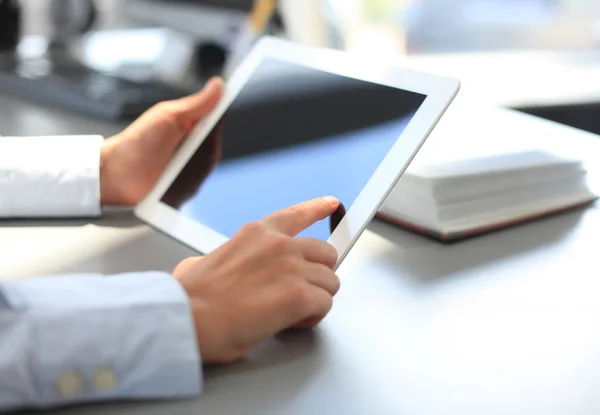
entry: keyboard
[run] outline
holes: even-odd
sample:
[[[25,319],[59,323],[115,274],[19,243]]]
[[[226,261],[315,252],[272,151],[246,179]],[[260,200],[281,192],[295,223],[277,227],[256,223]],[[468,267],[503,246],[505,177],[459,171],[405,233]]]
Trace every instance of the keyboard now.
[[[161,101],[179,98],[191,92],[177,89],[158,82],[140,83],[100,73],[74,60],[56,56],[49,58],[19,58],[13,53],[0,54],[0,93],[5,93],[52,106],[106,120],[119,120],[135,118],[153,105]]]

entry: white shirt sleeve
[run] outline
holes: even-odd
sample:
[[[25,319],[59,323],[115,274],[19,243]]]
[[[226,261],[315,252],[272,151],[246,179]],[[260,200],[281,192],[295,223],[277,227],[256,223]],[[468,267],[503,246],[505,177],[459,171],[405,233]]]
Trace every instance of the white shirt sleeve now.
[[[47,137],[0,137],[0,218],[69,217],[94,217],[101,215],[99,172],[100,150],[103,140],[101,136],[51,136]]]
[[[184,290],[171,275],[158,272],[125,274],[114,276],[88,275],[36,278],[10,283],[0,282],[0,411],[31,407],[44,408],[72,404],[120,399],[177,398],[196,396],[202,388],[201,363],[191,310]],[[0,217],[54,217],[95,216],[100,214],[99,163],[102,136],[67,136],[63,137],[0,137]]]
[[[0,413],[9,410],[34,407],[41,408],[122,399],[160,399],[195,397],[202,389],[202,368],[195,332],[193,318],[187,297],[181,285],[169,274],[157,272],[146,272],[111,276],[85,275],[33,278],[10,283],[0,283]]]

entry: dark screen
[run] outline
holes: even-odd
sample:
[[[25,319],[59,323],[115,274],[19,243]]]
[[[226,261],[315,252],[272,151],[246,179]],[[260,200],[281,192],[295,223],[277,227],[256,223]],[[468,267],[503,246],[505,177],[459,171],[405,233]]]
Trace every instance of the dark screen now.
[[[302,66],[269,59],[262,62],[216,126],[196,152],[162,198],[163,202],[196,221],[230,238],[241,226],[282,208],[320,196],[333,195],[340,199],[342,206],[335,216],[309,228],[300,235],[326,240],[354,201],[425,99],[423,95],[328,73]]]

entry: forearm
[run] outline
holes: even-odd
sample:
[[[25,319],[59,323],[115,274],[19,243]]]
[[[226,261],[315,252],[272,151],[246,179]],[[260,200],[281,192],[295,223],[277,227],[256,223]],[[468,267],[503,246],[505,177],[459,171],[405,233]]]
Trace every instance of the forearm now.
[[[95,275],[33,279],[0,286],[0,410],[27,407],[48,407],[67,404],[120,399],[169,398],[193,396],[201,391],[201,367],[193,320],[185,293],[177,281],[167,274],[157,273],[141,273],[106,277]]]
[[[110,161],[113,158],[111,153],[114,153],[114,143],[117,137],[113,137],[105,140],[100,150],[99,161],[99,171],[100,201],[101,205],[119,205],[123,198],[119,189],[120,180],[114,178],[124,175],[119,173],[115,167]]]

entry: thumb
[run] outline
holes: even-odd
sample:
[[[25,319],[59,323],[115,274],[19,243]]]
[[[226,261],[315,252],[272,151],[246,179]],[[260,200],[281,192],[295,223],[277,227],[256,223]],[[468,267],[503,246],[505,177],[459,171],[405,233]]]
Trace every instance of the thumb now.
[[[202,90],[197,93],[187,96],[171,102],[171,106],[170,110],[179,125],[183,125],[187,126],[192,125],[198,122],[215,108],[219,101],[223,93],[223,79],[216,77],[209,80]]]

